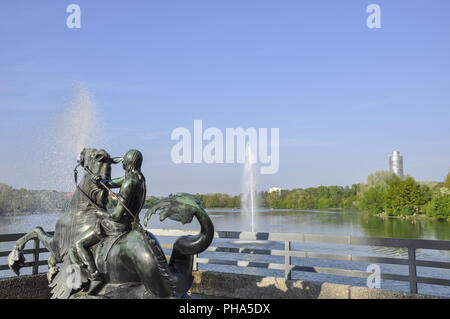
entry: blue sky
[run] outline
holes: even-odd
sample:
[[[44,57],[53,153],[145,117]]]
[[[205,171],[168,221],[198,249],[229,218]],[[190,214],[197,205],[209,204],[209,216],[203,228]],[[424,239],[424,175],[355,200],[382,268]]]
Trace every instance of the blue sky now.
[[[40,1],[3,1],[0,12],[0,147],[1,151],[0,181],[16,187],[61,189],[57,182],[44,182],[42,159],[35,150],[43,148],[42,131],[46,133],[73,98],[75,87],[81,85],[87,89],[95,102],[101,134],[93,147],[104,148],[114,155],[121,155],[131,148],[138,148],[145,154],[143,170],[148,180],[150,194],[162,195],[179,191],[240,193],[242,164],[172,164],[169,152],[175,143],[169,138],[176,126],[192,129],[194,119],[202,119],[204,127],[231,128],[280,128],[280,168],[278,174],[259,176],[259,190],[274,186],[290,188],[324,185],[347,185],[364,181],[368,174],[388,167],[388,155],[397,148],[404,157],[405,172],[420,180],[442,180],[450,169],[450,36],[450,1],[356,1],[193,0],[163,1]],[[81,29],[66,28],[66,8],[71,2],[81,6]],[[381,29],[368,29],[366,8],[371,2],[381,6]]]

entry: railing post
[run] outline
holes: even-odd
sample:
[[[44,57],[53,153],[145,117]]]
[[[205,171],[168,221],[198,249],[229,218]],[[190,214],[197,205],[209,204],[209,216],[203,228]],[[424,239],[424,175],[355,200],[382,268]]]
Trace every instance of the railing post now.
[[[197,260],[198,256],[196,253],[193,258],[193,270],[196,271],[198,270],[198,264]]]
[[[39,270],[39,239],[35,238],[34,241],[34,246],[33,259],[34,263],[33,265],[32,274],[34,275],[38,274]]]
[[[284,250],[285,258],[285,279],[287,280],[291,280],[291,269],[292,271],[291,262],[291,256],[290,252],[291,248],[291,242],[289,241],[285,241],[285,252]]]
[[[417,283],[416,262],[416,258],[415,249],[414,247],[408,247],[408,253],[409,271],[410,291],[412,293],[416,293],[418,292]]]

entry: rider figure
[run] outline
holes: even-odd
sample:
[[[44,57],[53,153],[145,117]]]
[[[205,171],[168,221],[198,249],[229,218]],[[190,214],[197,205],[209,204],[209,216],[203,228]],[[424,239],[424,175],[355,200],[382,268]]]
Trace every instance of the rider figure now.
[[[141,167],[143,158],[141,153],[137,150],[129,150],[123,158],[123,167],[125,171],[125,176],[110,180],[102,180],[100,176],[96,175],[93,178],[96,183],[102,182],[109,188],[120,188],[118,196],[120,200],[115,208],[111,213],[99,210],[95,212],[99,219],[97,223],[78,237],[70,251],[70,257],[73,263],[80,263],[75,256],[79,256],[81,263],[86,266],[89,273],[91,281],[97,282],[97,287],[102,281],[102,277],[98,271],[92,254],[89,248],[99,242],[103,238],[107,236],[120,234],[131,230],[133,221],[139,222],[138,216],[145,202],[146,192],[145,179],[141,171]],[[130,216],[130,213],[125,209],[124,205],[127,207],[134,216]]]

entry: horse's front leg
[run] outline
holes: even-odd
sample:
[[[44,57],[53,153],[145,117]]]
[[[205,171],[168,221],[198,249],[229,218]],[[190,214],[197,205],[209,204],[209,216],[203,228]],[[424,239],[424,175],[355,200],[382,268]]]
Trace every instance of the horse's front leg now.
[[[36,227],[30,232],[25,235],[18,240],[17,240],[15,245],[8,257],[8,264],[10,269],[19,276],[20,268],[24,266],[25,260],[23,253],[23,250],[27,242],[33,239],[37,239],[53,254],[52,248],[51,246],[52,236],[48,235],[41,227]]]
[[[47,278],[49,283],[50,283],[54,280],[53,279],[59,271],[59,267],[56,266],[57,262],[55,255],[51,252],[48,261],[48,269]]]

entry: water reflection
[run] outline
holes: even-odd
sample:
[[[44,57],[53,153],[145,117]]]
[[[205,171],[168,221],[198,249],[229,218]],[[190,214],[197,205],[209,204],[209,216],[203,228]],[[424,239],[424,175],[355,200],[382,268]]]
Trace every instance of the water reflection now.
[[[356,214],[363,232],[365,236],[372,237],[408,238],[415,239],[427,239],[450,240],[450,223],[430,220],[407,220],[395,218],[383,218],[360,213],[362,214]]]
[[[259,210],[255,231],[262,232],[274,232],[297,233],[373,237],[450,240],[450,223],[446,222],[427,220],[406,220],[394,218],[381,218],[353,210],[335,211],[303,211],[281,210]],[[49,231],[54,230],[55,224],[61,214],[39,214],[20,216],[6,216],[0,217],[0,233],[16,233],[27,232],[36,226],[40,226]],[[247,225],[245,216],[238,210],[210,210],[208,212],[217,230],[238,231],[251,231],[251,225]],[[161,223],[157,217],[150,219],[149,227],[156,228],[199,229],[199,224],[195,221],[190,224],[184,225],[168,220]]]

